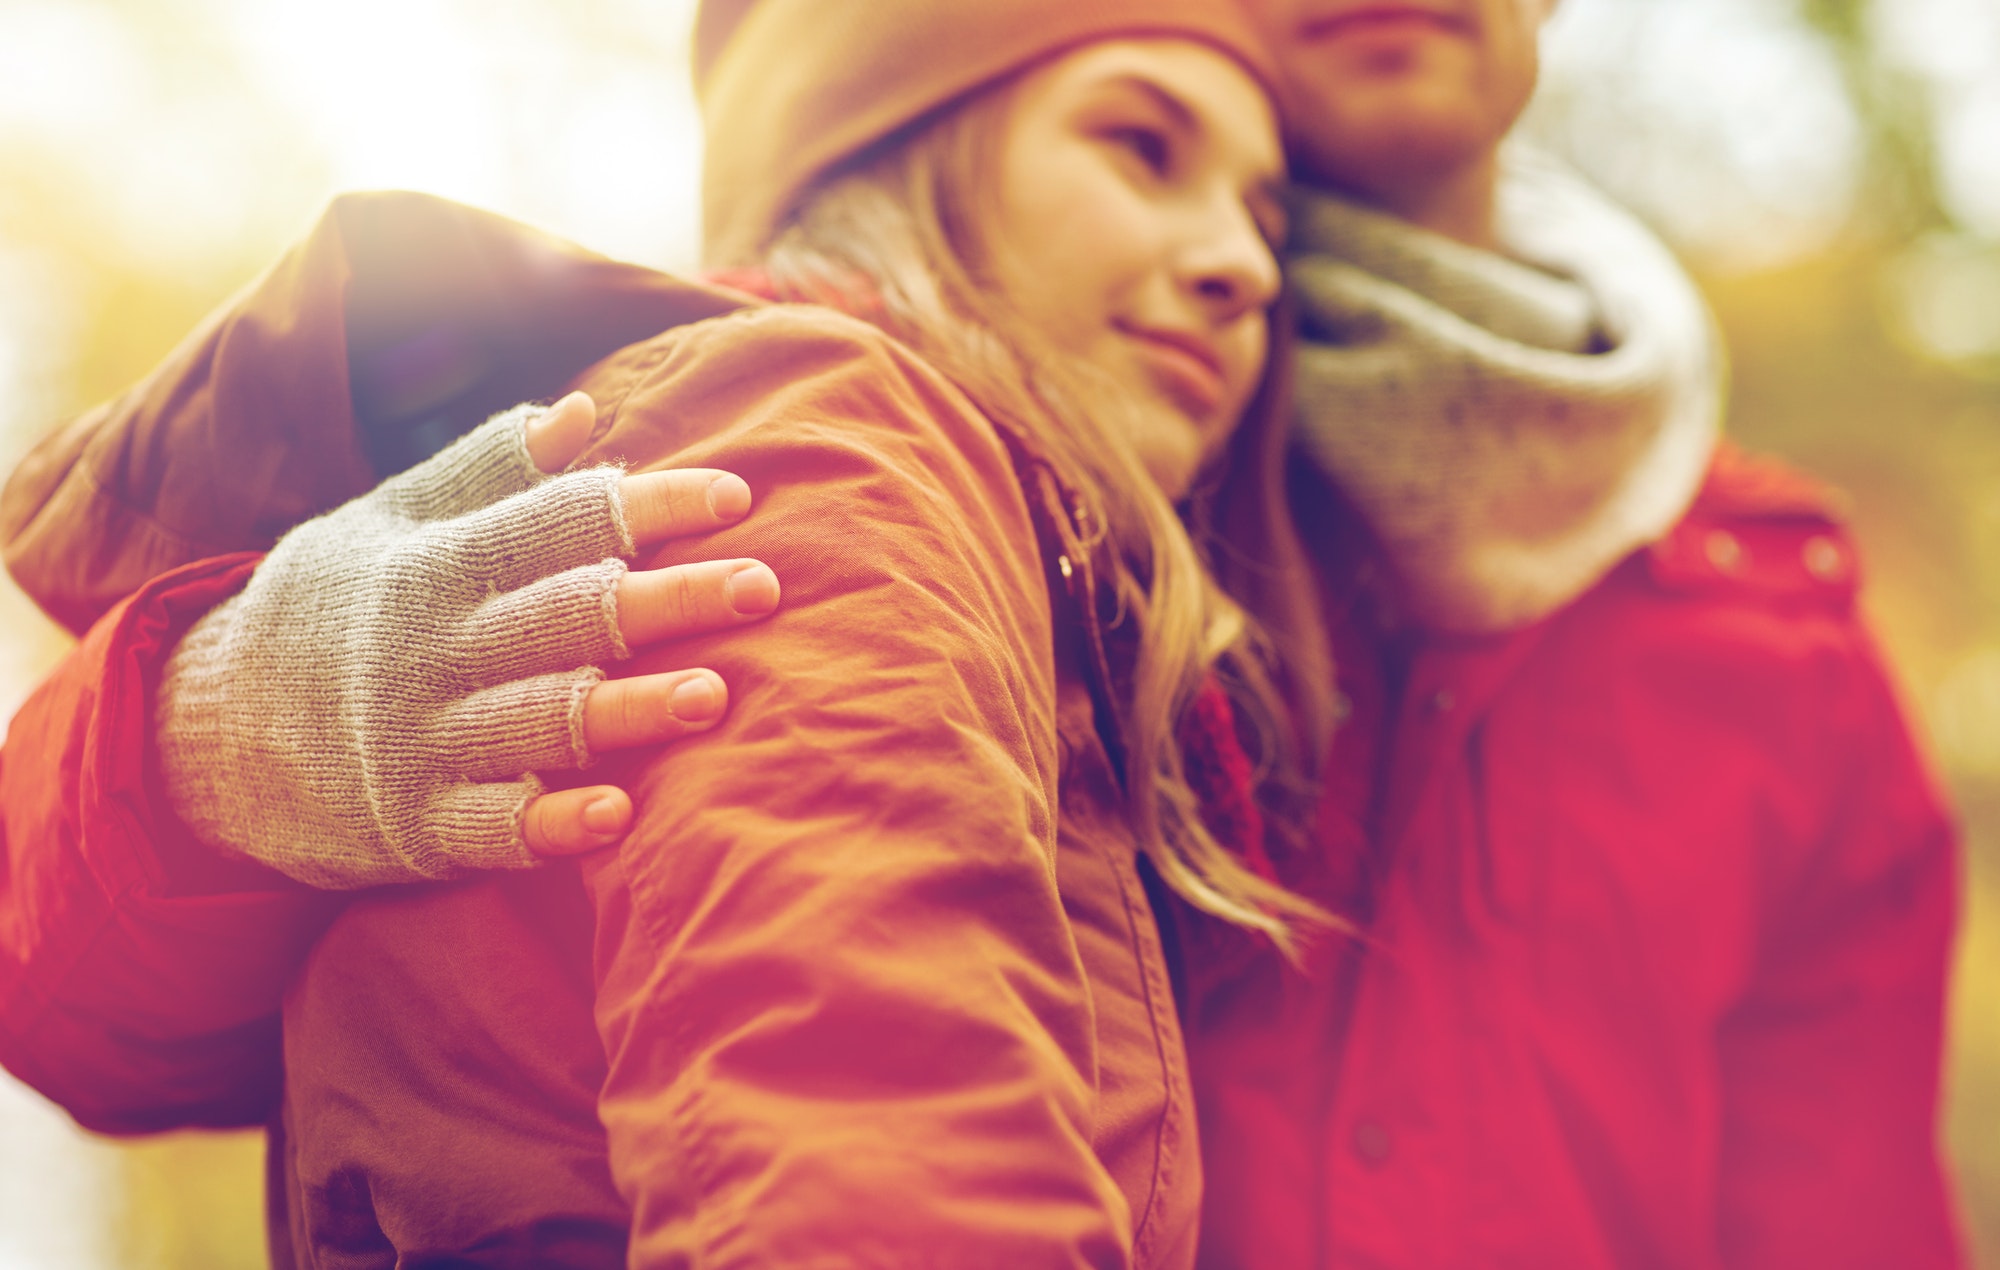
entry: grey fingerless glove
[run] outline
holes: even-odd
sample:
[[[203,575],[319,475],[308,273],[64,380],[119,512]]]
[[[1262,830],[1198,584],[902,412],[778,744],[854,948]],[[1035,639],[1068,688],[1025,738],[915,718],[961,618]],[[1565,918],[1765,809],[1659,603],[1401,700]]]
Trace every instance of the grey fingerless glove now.
[[[590,760],[582,730],[582,699],[603,676],[596,663],[627,655],[616,626],[616,589],[634,547],[624,521],[616,468],[602,467],[548,478],[536,468],[525,447],[526,425],[541,409],[527,405],[495,417],[425,463],[286,535],[256,570],[245,590],[196,624],[170,658],[156,704],[155,734],[173,810],[209,845],[263,862],[311,885],[335,889],[448,877],[470,870],[531,866],[520,823],[526,805],[545,790],[533,772],[582,766]]]

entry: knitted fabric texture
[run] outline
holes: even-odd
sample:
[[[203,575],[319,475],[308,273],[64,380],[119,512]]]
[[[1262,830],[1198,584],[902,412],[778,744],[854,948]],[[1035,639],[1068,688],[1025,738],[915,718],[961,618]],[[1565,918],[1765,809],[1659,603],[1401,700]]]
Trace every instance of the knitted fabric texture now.
[[[243,592],[202,619],[170,657],[156,705],[156,731],[168,797],[176,813],[211,847],[256,859],[310,885],[336,889],[449,877],[473,869],[530,867],[520,819],[527,804],[545,790],[535,771],[582,767],[590,758],[582,733],[582,700],[603,675],[594,663],[627,655],[616,626],[616,590],[634,546],[624,522],[616,467],[546,477],[527,455],[524,428],[540,409],[524,406],[496,417],[433,458],[340,509],[298,527],[276,545]]]
[[[1279,80],[1247,7],[1234,0],[703,0],[695,33],[695,77],[706,137],[703,181],[706,264],[716,267],[753,265],[812,183],[943,108],[1042,59],[1093,41],[1115,38],[1175,38],[1201,42],[1230,56],[1269,88]]]
[[[1410,618],[1435,630],[1487,633],[1531,623],[1576,598],[1632,551],[1661,537],[1685,512],[1699,488],[1718,434],[1725,368],[1719,337],[1691,280],[1652,233],[1552,159],[1518,148],[1505,153],[1498,226],[1507,255],[1478,250],[1326,194],[1301,193],[1289,272],[1302,315],[1296,443],[1353,501],[1384,547]]]

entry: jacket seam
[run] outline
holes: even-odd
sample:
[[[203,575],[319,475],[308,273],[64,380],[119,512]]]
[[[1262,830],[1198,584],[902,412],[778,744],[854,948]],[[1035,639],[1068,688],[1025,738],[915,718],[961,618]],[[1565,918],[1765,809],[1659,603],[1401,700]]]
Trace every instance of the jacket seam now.
[[[1139,963],[1147,1014],[1164,1081],[1164,1103],[1155,1137],[1154,1167],[1146,1202],[1133,1226],[1133,1261],[1135,1268],[1150,1261],[1162,1196],[1174,1179],[1179,1160],[1175,1145],[1175,1128],[1188,1114],[1182,1096],[1186,1077],[1182,1065],[1176,1062],[1177,1052],[1161,1012],[1161,967],[1156,945],[1147,939],[1144,924],[1154,920],[1149,910],[1142,911],[1134,902],[1131,882],[1137,879],[1130,860],[1121,853],[1113,856],[1114,872],[1127,919],[1131,945]]]

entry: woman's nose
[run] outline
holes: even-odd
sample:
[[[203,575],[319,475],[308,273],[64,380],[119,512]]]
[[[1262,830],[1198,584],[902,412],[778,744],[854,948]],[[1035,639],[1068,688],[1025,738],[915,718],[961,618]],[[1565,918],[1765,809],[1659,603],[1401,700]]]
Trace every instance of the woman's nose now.
[[[1203,218],[1191,236],[1185,256],[1184,283],[1213,321],[1227,321],[1273,304],[1281,286],[1280,266],[1251,213],[1232,198],[1230,207],[1218,208]]]

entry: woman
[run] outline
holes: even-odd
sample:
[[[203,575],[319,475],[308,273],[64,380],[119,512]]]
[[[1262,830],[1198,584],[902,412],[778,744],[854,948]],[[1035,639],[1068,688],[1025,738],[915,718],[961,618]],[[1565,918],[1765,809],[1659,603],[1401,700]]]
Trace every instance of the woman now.
[[[285,928],[312,899],[165,844],[135,864],[130,817],[49,817],[82,833],[53,863],[41,824],[9,823],[10,874],[87,938],[23,940],[4,1057],[74,1107],[107,1088],[98,1123],[229,1121],[264,1102],[258,1053],[275,993],[284,991],[284,1090],[274,1192],[303,1263],[796,1263],[1189,1265],[1200,1179],[1180,1040],[1149,888],[1288,942],[1315,914],[1258,873],[1251,758],[1279,773],[1292,731],[1262,647],[1310,648],[1267,415],[1236,431],[1260,384],[1277,270],[1267,243],[1280,158],[1258,47],[1233,10],[1205,3],[828,6],[809,0],[706,9],[701,82],[710,128],[710,232],[721,263],[753,263],[771,295],[835,298],[900,337],[827,309],[675,290],[683,309],[730,310],[608,353],[574,382],[599,402],[588,458],[732,469],[761,492],[760,514],[723,535],[786,576],[785,610],[708,651],[741,699],[711,734],[613,769],[644,809],[616,858],[588,860],[579,876],[512,875],[362,898],[337,914],[299,968],[239,935]],[[249,572],[237,559],[155,583],[108,617],[15,727],[27,748],[58,734],[83,746],[84,803],[130,779],[159,808],[137,733],[161,651]],[[347,349],[311,339],[319,283],[379,221],[350,207],[222,327],[218,350],[262,333],[253,362],[170,366],[152,388],[224,431],[238,397],[330,374]],[[177,974],[222,971],[227,989],[167,1001],[152,1018],[179,1048],[130,1044],[98,1071],[55,1068],[130,984],[103,983],[142,938],[181,939]],[[285,628],[253,583],[218,634],[188,641],[176,674],[218,685],[250,674],[242,632]],[[1197,501],[1230,526],[1239,602],[1218,585],[1173,511],[1226,453],[1225,478]],[[431,466],[385,488],[372,510],[420,523],[458,510]],[[521,447],[518,419],[491,424],[440,463],[492,473]],[[148,1051],[177,1097],[127,1095]],[[1300,701],[1324,695],[1309,657],[1285,671]],[[8,815],[29,786],[10,735]],[[220,957],[186,952],[217,931],[235,940]],[[1266,753],[1243,753],[1231,699]],[[199,771],[199,743],[167,766]],[[369,719],[338,700],[339,728]]]

